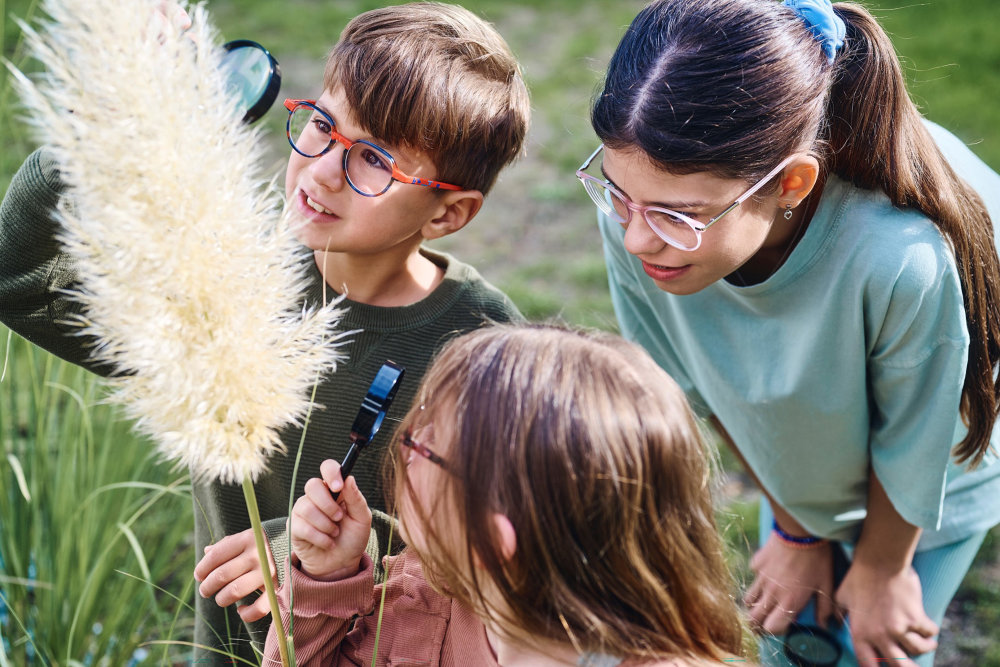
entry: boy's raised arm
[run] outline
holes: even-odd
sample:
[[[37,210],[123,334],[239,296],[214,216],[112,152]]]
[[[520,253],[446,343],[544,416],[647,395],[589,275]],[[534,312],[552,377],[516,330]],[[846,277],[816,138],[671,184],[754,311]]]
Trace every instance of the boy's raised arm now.
[[[80,310],[80,304],[68,297],[64,291],[74,285],[76,276],[68,257],[62,252],[57,237],[59,225],[56,219],[56,210],[64,189],[56,160],[43,147],[30,154],[14,177],[0,207],[0,322],[33,343],[64,359],[105,375],[111,370],[89,361],[87,340],[70,321]]]

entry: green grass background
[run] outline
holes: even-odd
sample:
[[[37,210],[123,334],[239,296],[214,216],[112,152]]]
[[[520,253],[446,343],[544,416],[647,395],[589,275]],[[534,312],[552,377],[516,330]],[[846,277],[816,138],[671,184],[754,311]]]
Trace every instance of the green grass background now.
[[[23,664],[33,652],[41,664],[80,664],[103,657],[109,665],[127,664],[142,640],[186,639],[190,613],[181,602],[191,599],[190,501],[182,478],[148,457],[149,445],[133,436],[110,408],[100,404],[100,385],[84,373],[38,351],[0,328],[6,370],[0,382],[0,543],[9,560],[0,567],[0,588],[7,611],[0,607],[0,667]],[[532,97],[533,119],[526,156],[503,176],[479,217],[468,229],[436,245],[478,266],[487,278],[509,293],[529,317],[558,317],[575,323],[615,329],[592,208],[572,172],[596,144],[587,119],[589,102],[617,40],[642,3],[631,0],[550,0],[543,2],[472,0],[463,4],[496,24],[522,62]],[[926,115],[954,132],[994,169],[1000,169],[1000,4],[993,0],[880,0],[866,4],[886,26],[904,63],[912,95]],[[319,94],[323,58],[350,16],[387,3],[344,0],[211,0],[206,4],[225,39],[250,38],[265,44],[282,64],[284,97],[309,97]],[[938,665],[1000,665],[1000,531],[992,532],[949,612]],[[23,114],[5,71],[0,76],[0,189],[34,145],[19,119]],[[756,542],[755,494],[737,489],[720,519],[734,548],[733,565],[745,578],[747,546]],[[35,0],[0,0],[3,28],[0,52],[20,67],[30,71],[13,18],[37,16]],[[277,172],[286,156],[281,114],[274,110],[265,120],[271,166]],[[145,661],[150,664],[182,659],[183,649],[155,646]],[[739,487],[738,465],[724,455],[724,467]]]

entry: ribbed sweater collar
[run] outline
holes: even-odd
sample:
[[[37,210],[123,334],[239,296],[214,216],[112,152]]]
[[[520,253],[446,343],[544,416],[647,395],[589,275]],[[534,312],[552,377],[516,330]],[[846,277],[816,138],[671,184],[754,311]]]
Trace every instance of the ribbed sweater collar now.
[[[454,304],[468,284],[470,268],[447,254],[422,248],[418,251],[428,259],[445,270],[445,274],[440,284],[424,299],[406,306],[390,307],[376,306],[353,301],[346,297],[340,304],[346,311],[338,328],[345,330],[362,329],[368,331],[392,332],[418,328],[438,318]],[[321,303],[324,297],[324,278],[313,261],[309,270],[308,300],[312,303]],[[325,290],[328,301],[341,295],[327,284]]]

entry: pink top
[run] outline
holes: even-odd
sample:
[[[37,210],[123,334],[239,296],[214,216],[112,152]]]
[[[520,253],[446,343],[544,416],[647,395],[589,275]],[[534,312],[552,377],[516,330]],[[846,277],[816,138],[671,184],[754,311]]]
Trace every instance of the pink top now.
[[[468,666],[499,667],[488,641],[484,625],[472,611],[452,599],[437,593],[426,581],[418,558],[406,549],[400,556],[386,558],[386,593],[376,665],[407,666]],[[366,555],[362,558],[361,569],[354,577],[334,582],[316,581],[297,568],[290,568],[284,584],[278,591],[279,606],[285,629],[289,625],[288,598],[290,583],[294,588],[295,619],[293,628],[296,664],[300,667],[362,666],[369,667],[372,663],[382,586],[374,586],[373,561]],[[266,641],[264,666],[281,665],[273,624]],[[352,628],[351,620],[358,616]]]
[[[487,638],[485,626],[472,611],[460,603],[435,591],[426,581],[419,559],[407,549],[398,556],[386,558],[386,591],[376,665],[383,667],[500,667]],[[288,586],[294,586],[295,623],[293,628],[296,666],[301,667],[371,667],[382,587],[374,585],[373,564],[369,556],[363,555],[360,572],[349,578],[333,582],[316,581],[297,568],[291,567],[283,585],[278,589],[278,602],[285,629],[289,627]],[[581,660],[580,665],[604,665],[617,664],[621,667],[677,667],[710,663],[667,659],[649,661]],[[267,637],[263,667],[281,665],[273,623]],[[744,660],[735,660],[743,667],[752,664]]]

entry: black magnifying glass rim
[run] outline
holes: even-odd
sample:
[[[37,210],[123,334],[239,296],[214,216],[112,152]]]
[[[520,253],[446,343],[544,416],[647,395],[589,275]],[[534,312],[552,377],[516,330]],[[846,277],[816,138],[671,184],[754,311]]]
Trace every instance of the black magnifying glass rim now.
[[[833,667],[838,663],[842,655],[842,647],[834,635],[827,631],[816,626],[793,623],[789,627],[782,641],[785,655],[796,667]],[[832,661],[820,661],[810,660],[799,655],[791,649],[789,643],[796,635],[807,635],[812,638],[821,640],[830,647],[836,654]]]
[[[223,46],[227,52],[238,48],[249,47],[257,48],[267,56],[269,65],[268,81],[267,86],[254,105],[247,110],[243,118],[243,123],[252,123],[264,115],[277,99],[280,88],[281,76],[280,67],[277,61],[265,47],[255,41],[246,39],[239,39],[226,42]]]

